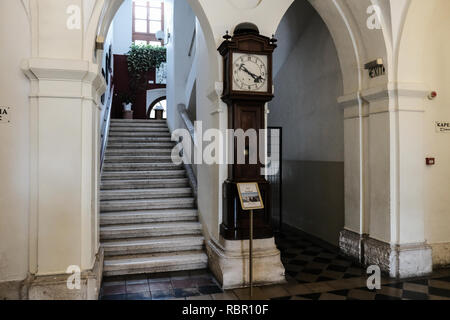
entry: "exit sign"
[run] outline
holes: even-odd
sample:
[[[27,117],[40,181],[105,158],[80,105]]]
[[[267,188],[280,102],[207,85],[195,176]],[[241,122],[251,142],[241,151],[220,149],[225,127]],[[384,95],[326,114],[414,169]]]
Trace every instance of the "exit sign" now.
[[[10,107],[6,107],[0,106],[0,123],[10,123],[10,116],[9,118],[10,112]]]

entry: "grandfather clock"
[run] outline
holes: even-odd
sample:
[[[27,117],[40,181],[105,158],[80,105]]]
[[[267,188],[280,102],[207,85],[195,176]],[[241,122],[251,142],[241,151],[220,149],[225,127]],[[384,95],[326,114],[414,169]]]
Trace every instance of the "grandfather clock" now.
[[[257,151],[258,159],[256,164],[250,164],[250,139],[246,139],[243,150],[239,150],[239,144],[234,136],[234,164],[229,164],[228,173],[228,179],[224,182],[223,195],[223,222],[221,226],[221,235],[227,240],[244,240],[249,239],[249,213],[242,210],[237,189],[237,183],[246,182],[257,182],[265,205],[265,209],[254,211],[254,239],[272,238],[273,234],[271,224],[271,189],[262,172],[263,166],[259,158],[259,130],[265,128],[265,104],[273,99],[272,86],[272,57],[275,47],[276,40],[260,35],[258,28],[252,23],[242,23],[236,27],[233,36],[228,35],[224,36],[225,41],[221,44],[218,50],[223,57],[223,64],[224,86],[222,99],[228,106],[228,128],[235,130],[241,129],[245,132],[250,129],[255,129],[257,133]],[[245,157],[245,164],[239,164],[237,159]]]

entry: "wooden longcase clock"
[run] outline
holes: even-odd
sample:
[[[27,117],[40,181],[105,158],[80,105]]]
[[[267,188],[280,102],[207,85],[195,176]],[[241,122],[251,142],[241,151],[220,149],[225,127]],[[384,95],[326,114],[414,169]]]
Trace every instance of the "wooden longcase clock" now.
[[[260,129],[265,129],[265,104],[273,99],[272,86],[272,57],[276,40],[260,35],[257,27],[249,23],[244,23],[237,26],[232,37],[227,35],[218,50],[223,57],[224,75],[224,89],[222,99],[228,106],[228,128],[235,130],[241,129],[245,132],[250,129],[256,129],[258,150],[250,147],[250,139],[245,139],[244,145],[238,143],[237,138],[234,138],[234,159],[233,164],[229,164],[228,177],[224,184],[224,195],[223,222],[221,226],[221,235],[227,240],[242,240],[249,239],[249,214],[242,210],[236,184],[247,182],[257,182],[261,191],[265,209],[255,210],[254,215],[254,238],[259,239],[271,238],[273,234],[271,226],[271,194],[270,185],[266,180],[262,170],[263,166],[259,158],[260,150],[259,136]],[[257,152],[257,164],[250,161],[255,152]],[[237,159],[245,157],[245,164],[239,163]]]

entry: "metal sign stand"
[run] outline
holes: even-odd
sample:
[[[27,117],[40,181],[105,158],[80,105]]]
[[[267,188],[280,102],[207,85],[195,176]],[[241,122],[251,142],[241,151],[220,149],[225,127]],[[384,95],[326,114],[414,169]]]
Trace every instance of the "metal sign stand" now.
[[[250,290],[250,300],[253,300],[253,210],[250,210],[250,230],[249,249],[249,272]]]
[[[254,229],[254,210],[264,209],[264,206],[259,187],[257,182],[252,183],[238,183],[237,186],[241,203],[241,206],[244,211],[249,211],[250,215],[249,227],[250,231],[249,240],[249,272],[250,294],[250,300],[253,300],[253,251]],[[243,193],[245,196],[244,198]]]

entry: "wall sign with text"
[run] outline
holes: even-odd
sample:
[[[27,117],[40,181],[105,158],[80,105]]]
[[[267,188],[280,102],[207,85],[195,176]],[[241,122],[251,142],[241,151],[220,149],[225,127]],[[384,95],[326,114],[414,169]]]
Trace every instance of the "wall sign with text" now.
[[[259,188],[258,183],[237,183],[238,192],[240,197],[242,209],[245,210],[251,210],[264,209],[264,205],[262,199]]]
[[[0,123],[10,123],[10,107],[8,107],[0,106]]]
[[[441,133],[450,133],[450,122],[448,121],[436,121],[435,124],[436,128],[436,132]]]

